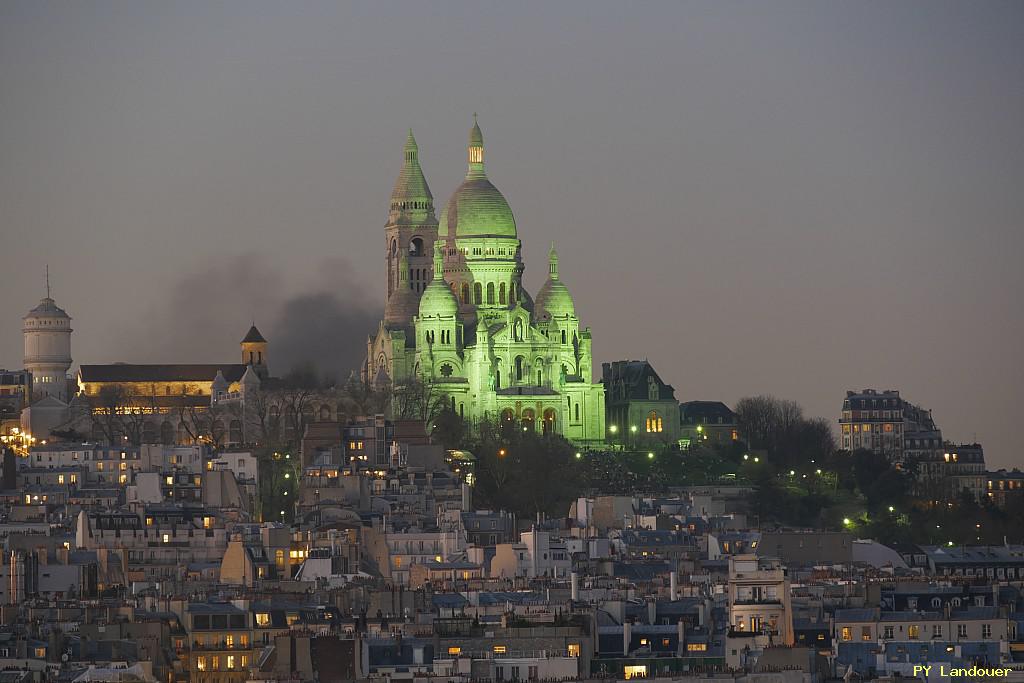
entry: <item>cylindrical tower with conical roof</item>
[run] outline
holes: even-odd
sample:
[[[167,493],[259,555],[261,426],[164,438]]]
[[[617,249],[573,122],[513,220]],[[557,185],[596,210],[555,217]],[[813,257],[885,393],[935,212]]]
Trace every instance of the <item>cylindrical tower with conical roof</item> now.
[[[387,295],[389,299],[402,285],[403,268],[408,279],[404,285],[412,290],[417,300],[430,281],[433,273],[430,247],[437,238],[437,221],[434,211],[433,199],[420,165],[418,146],[410,128],[404,148],[404,163],[392,192],[386,229]],[[409,313],[409,318],[415,314],[415,305]],[[403,257],[408,261],[403,267]]]
[[[68,382],[67,375],[73,361],[71,354],[71,318],[64,310],[57,306],[50,295],[48,286],[47,296],[23,318],[24,368],[33,374],[33,392],[36,397],[52,396],[62,401],[69,401]]]

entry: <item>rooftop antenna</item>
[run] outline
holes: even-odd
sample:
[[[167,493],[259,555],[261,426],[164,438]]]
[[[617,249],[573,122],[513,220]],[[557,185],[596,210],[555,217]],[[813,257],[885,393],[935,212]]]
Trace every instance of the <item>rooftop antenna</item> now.
[[[45,269],[45,277],[47,296],[48,299],[52,297],[50,295],[51,293],[50,283],[49,276],[49,271],[48,264],[46,264]]]

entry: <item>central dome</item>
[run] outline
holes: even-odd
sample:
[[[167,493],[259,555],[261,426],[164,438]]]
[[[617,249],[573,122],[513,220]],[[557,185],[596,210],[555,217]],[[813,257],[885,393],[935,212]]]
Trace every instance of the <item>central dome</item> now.
[[[492,236],[517,238],[515,219],[507,201],[487,177],[484,171],[484,149],[482,133],[476,121],[470,133],[467,151],[469,168],[465,180],[454,192],[442,212],[440,219],[440,233],[445,236],[463,237]]]
[[[517,237],[517,232],[514,218],[507,201],[497,188],[484,176],[479,177],[469,177],[455,190],[441,214],[440,222],[442,231],[447,230],[447,234],[459,237],[486,236]]]

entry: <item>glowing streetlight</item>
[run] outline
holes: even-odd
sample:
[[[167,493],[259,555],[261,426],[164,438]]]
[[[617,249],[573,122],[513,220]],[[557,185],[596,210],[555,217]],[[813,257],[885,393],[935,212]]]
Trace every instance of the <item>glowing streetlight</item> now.
[[[743,456],[743,460],[749,460],[749,456],[748,454],[744,454]]]
[[[892,514],[895,510],[894,506],[888,506],[888,511]]]
[[[618,429],[617,425],[613,424],[609,426],[609,431],[613,434],[617,433]]]
[[[649,459],[653,459],[655,456],[653,452],[648,452],[647,456]]]
[[[637,431],[637,427],[636,425],[632,425],[630,426],[630,430],[632,433],[636,433]]]
[[[844,526],[848,526],[851,524],[851,520],[848,518],[844,518],[843,521]]]
[[[582,454],[580,452],[576,452],[575,454],[575,458],[577,459],[581,459],[582,458]]]

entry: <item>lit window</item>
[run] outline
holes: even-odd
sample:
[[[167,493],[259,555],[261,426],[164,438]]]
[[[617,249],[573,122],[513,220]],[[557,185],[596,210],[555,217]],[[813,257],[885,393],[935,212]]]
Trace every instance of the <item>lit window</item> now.
[[[662,417],[655,411],[650,411],[646,419],[646,433],[661,433],[663,430],[663,424]]]
[[[687,651],[692,652],[703,652],[707,650],[707,643],[687,643]]]
[[[911,640],[915,640],[919,639],[920,633],[920,625],[912,625],[908,627],[908,636]]]
[[[628,665],[624,667],[624,677],[627,681],[633,678],[646,678],[647,674],[647,665]]]
[[[841,639],[844,641],[852,641],[852,629],[849,627],[843,627],[841,633]]]
[[[461,648],[459,647],[454,646],[448,648],[448,654],[451,655],[457,655],[461,654]]]
[[[169,543],[170,539],[170,535],[166,533],[162,536],[163,543]]]
[[[571,657],[580,657],[581,652],[581,648],[580,644],[576,643],[572,643],[568,645],[568,655]]]
[[[496,645],[492,647],[495,654],[505,654],[507,651],[507,647],[503,645]]]
[[[202,672],[207,670],[207,662],[205,656],[198,656],[196,660],[196,666],[197,670]]]
[[[165,480],[167,485],[173,485],[174,481],[174,479],[172,475],[168,475]]]
[[[58,484],[64,484],[65,482],[65,477],[63,474],[59,474],[58,477]]]
[[[234,655],[227,655],[227,666],[228,670],[233,670],[235,667],[235,659],[236,659]]]

